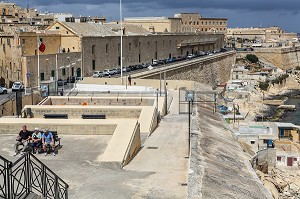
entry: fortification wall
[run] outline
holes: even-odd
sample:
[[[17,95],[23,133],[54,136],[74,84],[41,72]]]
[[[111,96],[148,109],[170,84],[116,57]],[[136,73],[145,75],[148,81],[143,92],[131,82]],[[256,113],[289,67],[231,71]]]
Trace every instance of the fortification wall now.
[[[259,58],[271,63],[275,66],[285,70],[299,66],[300,56],[300,47],[290,47],[288,48],[258,48],[254,50],[256,51],[246,52],[238,52],[238,57],[246,57],[247,54],[254,54]]]

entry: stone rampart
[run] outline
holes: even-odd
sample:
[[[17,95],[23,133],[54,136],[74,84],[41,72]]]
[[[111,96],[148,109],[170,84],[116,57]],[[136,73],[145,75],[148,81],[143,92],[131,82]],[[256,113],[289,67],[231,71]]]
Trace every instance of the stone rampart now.
[[[230,74],[232,67],[234,63],[236,54],[234,53],[230,53],[223,56],[218,57],[204,60],[199,60],[199,62],[194,62],[190,64],[183,67],[179,67],[168,69],[166,72],[166,76],[168,80],[186,80],[209,84],[216,83],[227,82],[230,78]],[[151,79],[159,79],[161,74],[155,74],[145,77]]]
[[[264,60],[274,65],[275,66],[285,70],[286,69],[294,68],[298,66],[299,66],[300,56],[300,48],[298,45],[297,47],[281,48],[257,48],[253,51],[248,51],[238,52],[238,57],[246,57],[247,54],[255,54],[259,59]]]

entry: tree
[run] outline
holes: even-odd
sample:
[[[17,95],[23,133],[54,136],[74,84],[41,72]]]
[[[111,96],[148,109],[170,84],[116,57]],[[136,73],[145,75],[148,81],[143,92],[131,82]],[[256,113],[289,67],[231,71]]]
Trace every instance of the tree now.
[[[253,54],[247,54],[246,59],[252,63],[257,63],[259,60],[257,56]]]

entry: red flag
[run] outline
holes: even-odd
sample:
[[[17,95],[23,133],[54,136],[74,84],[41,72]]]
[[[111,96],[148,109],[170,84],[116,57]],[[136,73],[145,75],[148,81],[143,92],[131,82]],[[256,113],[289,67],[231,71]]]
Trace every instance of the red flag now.
[[[43,53],[44,52],[46,48],[45,44],[42,44],[44,43],[39,40],[39,50]]]

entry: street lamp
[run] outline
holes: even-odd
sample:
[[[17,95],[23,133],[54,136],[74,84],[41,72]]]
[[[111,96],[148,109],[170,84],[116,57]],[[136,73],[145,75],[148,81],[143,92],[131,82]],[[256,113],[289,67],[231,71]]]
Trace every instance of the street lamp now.
[[[193,91],[189,91],[188,93],[187,91],[186,98],[188,101],[188,113],[189,117],[188,122],[188,158],[190,155],[190,143],[191,127],[191,102],[195,101],[194,100],[194,95]]]
[[[120,0],[120,27],[121,25],[120,32],[121,30],[120,38],[121,42],[120,40],[120,60],[121,76],[121,82],[123,86],[123,35],[122,20],[122,0]]]

